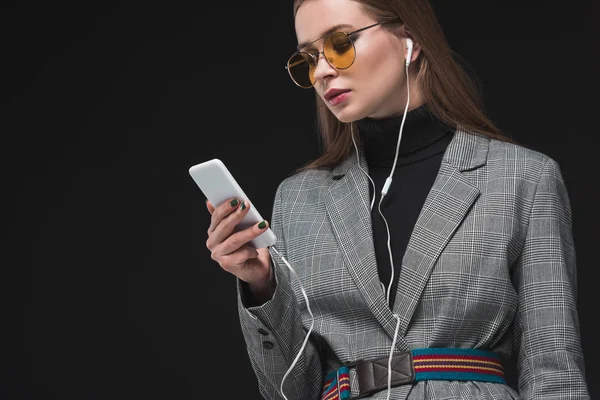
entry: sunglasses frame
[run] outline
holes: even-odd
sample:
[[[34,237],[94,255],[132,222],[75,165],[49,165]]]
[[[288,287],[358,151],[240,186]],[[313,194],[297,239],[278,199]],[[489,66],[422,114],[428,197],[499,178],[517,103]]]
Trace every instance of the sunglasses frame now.
[[[309,89],[313,87],[314,83],[310,86],[303,86],[298,83],[293,77],[289,67],[289,63],[292,58],[297,55],[302,54],[307,54],[313,59],[315,63],[315,68],[318,63],[319,58],[321,54],[328,64],[333,68],[340,70],[346,69],[353,65],[354,61],[356,57],[356,51],[354,43],[351,36],[376,26],[383,24],[387,22],[379,22],[356,30],[351,32],[336,31],[323,36],[315,40],[309,44],[307,46],[319,40],[323,39],[323,45],[326,40],[333,36],[337,34],[342,34],[346,35],[350,42],[354,51],[354,57],[352,61],[348,67],[344,67],[342,68],[334,66],[326,57],[323,50],[315,54],[310,53],[305,51],[299,50],[293,53],[288,59],[288,61],[285,67],[293,82],[298,86],[302,88]]]

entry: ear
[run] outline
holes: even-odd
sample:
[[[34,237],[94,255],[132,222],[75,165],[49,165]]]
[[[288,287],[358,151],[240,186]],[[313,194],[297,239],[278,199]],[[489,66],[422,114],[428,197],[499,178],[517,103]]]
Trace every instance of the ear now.
[[[412,34],[412,32],[407,28],[405,24],[404,24],[400,27],[399,32],[400,36],[402,39],[405,49],[406,47],[404,38],[410,38],[413,42],[413,47],[411,60],[411,65],[417,60],[422,50],[419,43],[417,42]]]

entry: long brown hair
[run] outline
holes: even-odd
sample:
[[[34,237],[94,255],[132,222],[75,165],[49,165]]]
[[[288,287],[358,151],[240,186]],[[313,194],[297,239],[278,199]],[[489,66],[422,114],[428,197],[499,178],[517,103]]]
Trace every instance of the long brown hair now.
[[[428,108],[437,118],[447,125],[455,127],[460,126],[466,130],[474,132],[496,139],[511,142],[515,142],[503,133],[484,113],[483,97],[480,91],[480,83],[473,74],[469,74],[460,62],[465,61],[450,48],[440,25],[428,0],[352,0],[361,3],[365,10],[378,22],[387,22],[399,19],[410,32],[413,40],[419,44],[422,50],[415,63],[418,71],[417,80]],[[332,114],[320,97],[316,94],[316,111],[323,152],[321,156],[299,168],[296,172],[310,169],[335,167],[348,156],[353,147],[350,124],[341,122]],[[294,16],[301,5],[310,0],[294,0]],[[360,138],[355,136],[358,145]]]

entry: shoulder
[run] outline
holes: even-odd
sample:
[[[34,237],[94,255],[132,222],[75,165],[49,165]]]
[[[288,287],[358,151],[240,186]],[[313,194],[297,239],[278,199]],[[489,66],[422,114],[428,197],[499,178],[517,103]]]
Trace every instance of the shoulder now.
[[[489,139],[489,146],[490,156],[504,156],[513,159],[530,160],[544,163],[548,161],[550,157],[544,153],[527,146],[516,143],[513,143],[496,139]]]
[[[282,197],[293,193],[304,192],[305,194],[313,192],[318,193],[329,188],[332,182],[333,178],[332,170],[325,168],[314,169],[306,170],[294,173],[286,178],[278,185],[277,194]]]
[[[494,139],[489,139],[489,148],[487,160],[487,167],[496,170],[516,174],[524,178],[528,178],[532,180],[538,180],[541,175],[550,171],[560,176],[560,168],[557,161],[545,153],[523,145]]]
[[[448,163],[454,166],[468,179],[476,186],[480,188],[492,188],[498,191],[517,191],[521,193],[535,193],[536,189],[540,183],[551,182],[557,187],[563,184],[561,170],[557,162],[547,154],[527,146],[509,141],[491,138],[491,137],[463,130],[458,130],[445,157]]]
[[[468,175],[472,175],[467,171],[472,171],[477,175],[477,179],[523,179],[533,182],[539,180],[543,172],[548,169],[559,171],[557,162],[548,155],[542,152],[527,146],[506,140],[496,139],[489,136],[473,132],[459,128],[455,133],[443,160],[455,167],[460,171]]]

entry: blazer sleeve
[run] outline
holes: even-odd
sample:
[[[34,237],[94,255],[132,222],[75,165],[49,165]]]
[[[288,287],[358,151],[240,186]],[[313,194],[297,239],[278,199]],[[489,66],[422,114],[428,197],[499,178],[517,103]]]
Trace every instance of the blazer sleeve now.
[[[558,164],[549,157],[544,164],[529,215],[526,236],[521,254],[514,267],[513,278],[518,294],[518,309],[514,325],[519,391],[524,399],[589,399],[584,370],[584,359],[581,348],[577,304],[577,293],[576,258],[572,230],[572,219],[569,199]]]
[[[313,343],[309,339],[295,364],[293,369],[286,374],[302,347],[310,326],[310,315],[307,310],[305,302],[299,303],[292,287],[292,279],[296,279],[280,257],[271,248],[270,252],[276,283],[276,289],[272,298],[261,306],[249,306],[242,281],[238,280],[238,311],[243,335],[252,367],[258,380],[259,391],[265,399],[307,400],[320,398],[323,378],[319,354]],[[282,195],[284,181],[279,186],[276,192],[270,226],[277,238],[275,248],[287,260],[286,244],[283,226]],[[285,380],[282,389],[281,384],[285,374]],[[306,321],[303,325],[303,315]]]

